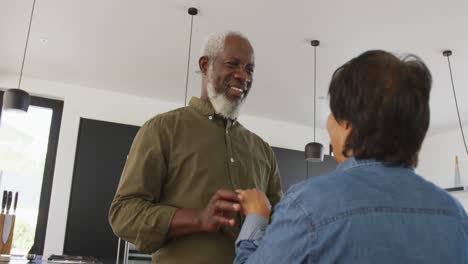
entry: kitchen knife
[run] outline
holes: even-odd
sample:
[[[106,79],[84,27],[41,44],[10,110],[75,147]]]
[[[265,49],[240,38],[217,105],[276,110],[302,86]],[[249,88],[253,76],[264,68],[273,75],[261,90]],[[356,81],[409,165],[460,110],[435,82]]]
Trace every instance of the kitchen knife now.
[[[11,215],[5,215],[5,218],[2,233],[2,241],[4,246],[7,242],[10,235],[10,233],[13,221],[13,216]]]
[[[5,211],[5,209],[7,201],[7,192],[5,189],[3,192],[2,204],[2,208],[1,213],[3,214]]]
[[[13,207],[13,214],[17,213],[16,212],[17,204],[18,200],[18,196],[19,196],[18,192],[15,192],[15,195]]]
[[[13,196],[12,198],[12,192],[10,191],[8,191],[7,203],[6,207],[7,206],[6,214],[9,214],[9,211],[11,207],[12,200]]]

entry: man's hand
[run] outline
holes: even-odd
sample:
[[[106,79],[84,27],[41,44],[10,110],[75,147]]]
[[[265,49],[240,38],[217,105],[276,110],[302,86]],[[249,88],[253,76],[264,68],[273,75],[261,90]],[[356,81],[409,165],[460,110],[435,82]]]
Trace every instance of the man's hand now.
[[[238,212],[241,207],[240,207],[238,195],[234,192],[229,190],[220,189],[213,195],[208,204],[200,213],[199,217],[201,230],[205,232],[216,232],[222,225],[233,226],[236,224],[234,219],[230,218],[229,215],[234,212]]]
[[[188,235],[201,232],[216,232],[223,225],[232,226],[236,224],[234,219],[228,217],[231,213],[240,211],[239,199],[237,193],[229,190],[219,189],[212,197],[207,205],[204,209],[184,208],[177,209],[172,219],[167,238],[168,240],[172,240],[182,236]]]
[[[264,192],[260,191],[256,189],[249,189],[245,190],[236,190],[239,199],[242,207],[242,212],[246,215],[253,213],[256,213],[263,217],[268,221],[271,213],[271,206],[269,201]]]

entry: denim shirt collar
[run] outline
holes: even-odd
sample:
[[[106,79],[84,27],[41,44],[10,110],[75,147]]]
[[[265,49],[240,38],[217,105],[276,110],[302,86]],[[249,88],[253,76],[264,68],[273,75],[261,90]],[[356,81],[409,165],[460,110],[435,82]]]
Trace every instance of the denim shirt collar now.
[[[343,161],[342,163],[338,165],[336,170],[339,171],[345,171],[353,168],[365,166],[381,166],[390,167],[389,165],[385,165],[383,162],[375,160],[376,159],[357,159],[353,156],[352,156]],[[400,168],[407,169],[414,171],[414,168],[405,168],[402,167]]]

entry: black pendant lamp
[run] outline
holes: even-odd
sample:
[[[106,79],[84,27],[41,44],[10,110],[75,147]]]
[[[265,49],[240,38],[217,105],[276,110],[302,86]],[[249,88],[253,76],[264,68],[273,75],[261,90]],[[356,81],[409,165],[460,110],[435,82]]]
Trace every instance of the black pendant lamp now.
[[[12,88],[7,90],[4,94],[3,99],[3,110],[7,111],[8,110],[17,110],[27,112],[29,107],[30,101],[30,95],[25,91],[20,89]]]
[[[468,149],[465,138],[462,124],[459,111],[457,99],[454,85],[452,71],[450,61],[450,56],[452,55],[452,51],[450,50],[445,50],[441,53],[443,53],[443,56],[447,57],[448,66],[450,75],[451,82],[454,98],[456,108],[458,117],[459,124],[463,141],[466,153],[467,153],[468,156]]]
[[[6,90],[3,96],[3,110],[7,111],[10,110],[15,110],[27,112],[30,104],[30,95],[25,91],[21,89],[22,78],[25,62],[27,51],[29,41],[30,33],[36,0],[33,1],[30,19],[24,51],[21,68],[19,80],[18,84],[18,88],[14,88]]]
[[[321,43],[317,40],[313,40],[312,39],[311,44],[314,48],[314,141],[310,143],[308,143],[305,147],[305,158],[307,161],[316,162],[322,162],[324,157],[324,150],[323,145],[317,142],[315,142],[316,126],[316,48]]]
[[[187,104],[187,96],[188,90],[189,72],[190,68],[191,50],[192,39],[193,25],[193,17],[198,14],[198,9],[194,7],[190,7],[188,10],[188,13],[191,17],[190,34],[189,38],[188,53],[187,63],[186,80],[185,94],[184,105],[185,107]]]

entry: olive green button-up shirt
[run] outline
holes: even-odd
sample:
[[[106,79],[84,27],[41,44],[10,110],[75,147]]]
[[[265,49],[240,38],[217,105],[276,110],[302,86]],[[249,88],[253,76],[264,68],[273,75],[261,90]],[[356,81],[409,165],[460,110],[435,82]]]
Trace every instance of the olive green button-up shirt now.
[[[232,190],[239,189],[256,188],[265,192],[273,207],[278,202],[282,195],[278,166],[272,149],[260,137],[246,129],[238,122],[224,119],[216,115],[211,103],[197,98],[192,98],[189,106],[158,115],[145,123],[136,135],[128,156],[117,191],[109,212],[109,221],[115,233],[120,237],[136,245],[141,252],[153,253],[153,263],[232,263],[234,256],[234,244],[240,229],[243,218],[240,214],[234,215],[237,225],[233,227],[224,227],[214,233],[200,233],[184,236],[172,241],[166,240],[172,218],[177,208],[204,208],[217,190],[222,188]]]

